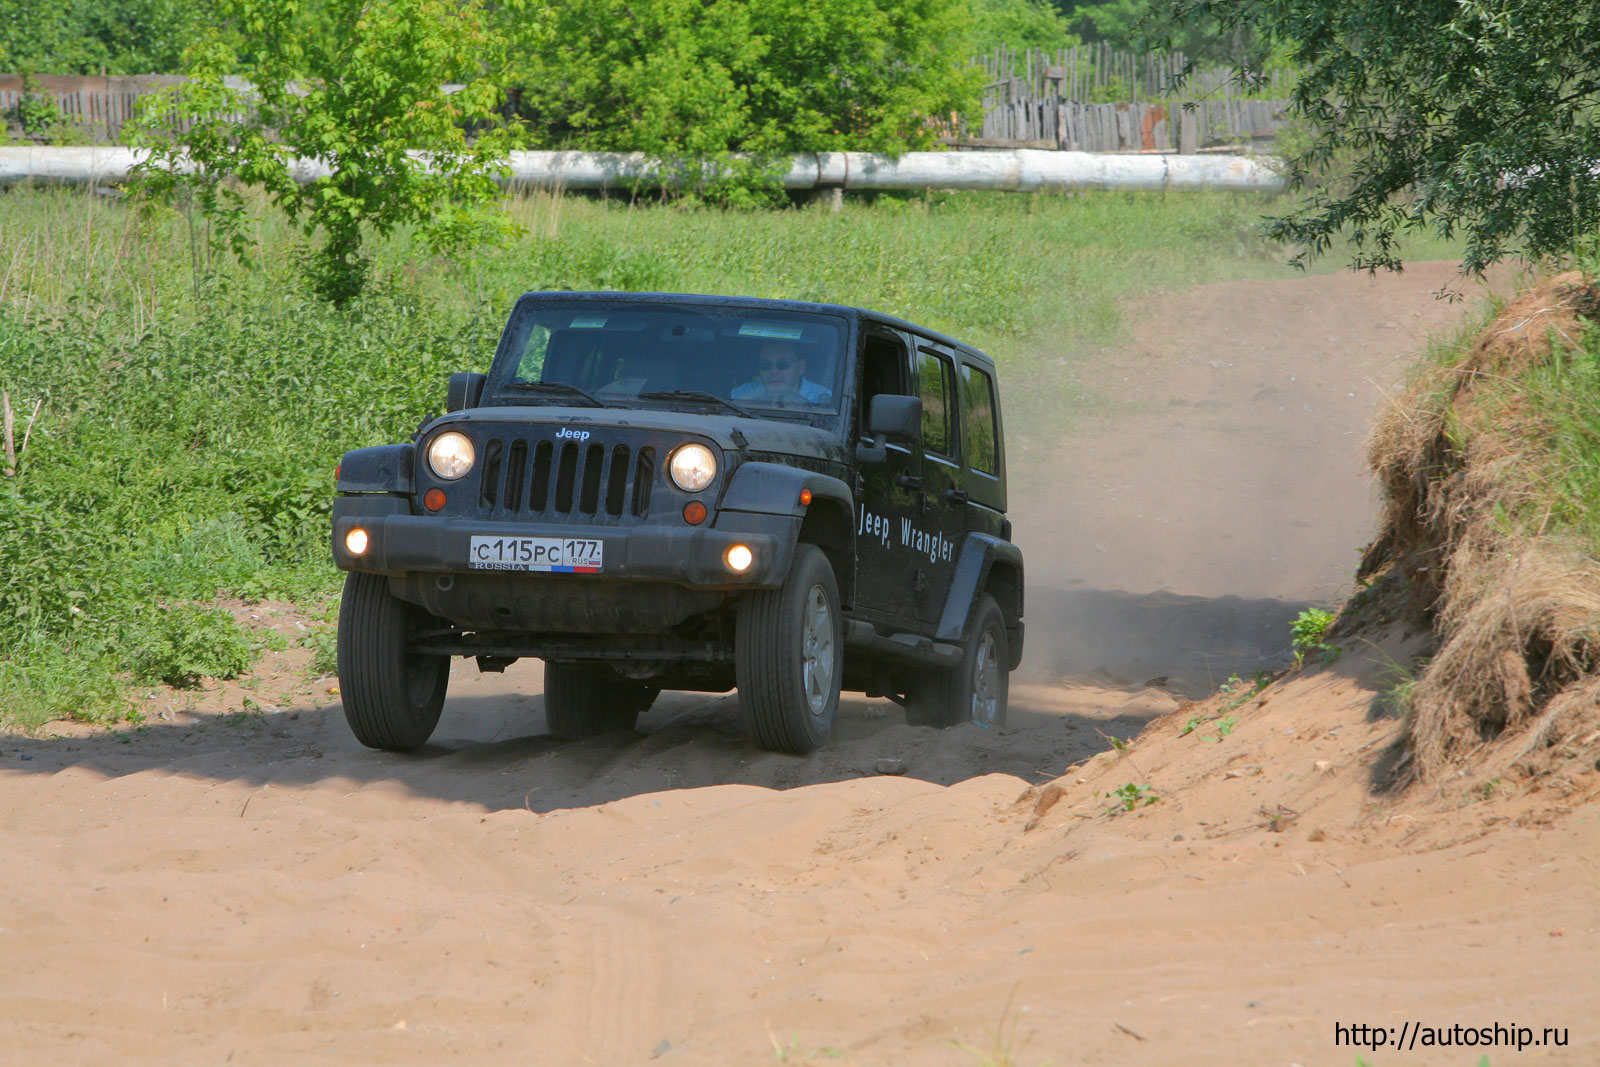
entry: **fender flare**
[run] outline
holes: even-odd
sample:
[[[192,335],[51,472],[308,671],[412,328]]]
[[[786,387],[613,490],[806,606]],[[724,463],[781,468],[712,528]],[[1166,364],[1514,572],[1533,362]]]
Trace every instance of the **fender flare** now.
[[[335,491],[342,493],[393,493],[411,495],[414,491],[415,446],[410,443],[356,449],[345,453],[339,465]]]
[[[822,500],[837,502],[848,516],[854,517],[854,502],[852,493],[843,481],[825,474],[770,462],[754,461],[741,464],[734,472],[720,502],[720,510],[804,517],[809,509],[800,503],[803,490],[810,489],[812,503]]]
[[[934,639],[939,642],[962,643],[974,599],[988,587],[991,573],[997,563],[1014,571],[1016,576],[1014,604],[1001,604],[1008,617],[1009,668],[1014,670],[1021,661],[1023,629],[1023,560],[1021,551],[1015,544],[986,533],[970,532],[963,538],[957,558],[950,588]]]

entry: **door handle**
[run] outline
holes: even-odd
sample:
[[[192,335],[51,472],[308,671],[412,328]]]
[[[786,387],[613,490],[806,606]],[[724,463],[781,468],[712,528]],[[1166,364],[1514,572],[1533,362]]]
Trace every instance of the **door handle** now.
[[[945,491],[943,495],[946,500],[958,504],[966,504],[969,500],[969,495],[963,490],[951,488]]]
[[[901,474],[896,477],[895,482],[896,486],[915,491],[920,491],[923,487],[923,480],[920,476],[916,476],[907,474]]]

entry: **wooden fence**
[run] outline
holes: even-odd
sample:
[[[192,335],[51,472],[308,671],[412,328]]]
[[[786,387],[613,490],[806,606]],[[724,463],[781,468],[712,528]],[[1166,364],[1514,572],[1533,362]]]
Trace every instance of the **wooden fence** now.
[[[1032,147],[1100,152],[1194,151],[1270,137],[1286,123],[1286,98],[1292,74],[1272,71],[1261,91],[1240,95],[1234,70],[1216,67],[1195,72],[1175,94],[1171,90],[1186,61],[1180,53],[1126,54],[1098,45],[1049,52],[1000,50],[982,60],[988,80],[984,90],[982,126],[974,131],[958,122],[944,129],[944,141],[962,147]]]
[[[1000,50],[979,60],[988,77],[983,96],[981,125],[975,130],[956,117],[941,127],[941,141],[959,148],[1027,147],[1098,152],[1193,152],[1272,136],[1285,122],[1286,100],[1239,94],[1233,70],[1218,68],[1197,71],[1176,96],[1168,92],[1185,59],[1176,53],[1126,54],[1101,46],[1082,46],[1053,52]],[[175,75],[131,77],[38,77],[36,92],[53,98],[65,119],[93,141],[116,143],[140,96],[183,80]],[[25,93],[21,76],[0,74],[0,114],[12,119]],[[1291,74],[1273,71],[1264,89],[1269,96],[1287,95]]]

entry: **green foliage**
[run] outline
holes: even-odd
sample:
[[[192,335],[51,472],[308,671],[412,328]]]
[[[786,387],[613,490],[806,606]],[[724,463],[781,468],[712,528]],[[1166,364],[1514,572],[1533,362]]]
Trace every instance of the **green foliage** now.
[[[1107,813],[1113,815],[1134,810],[1138,807],[1147,806],[1159,802],[1161,798],[1153,792],[1153,788],[1147,784],[1137,784],[1129,782],[1115,790],[1103,794],[1106,798],[1115,800],[1112,806],[1107,809]]]
[[[1518,518],[1528,531],[1563,532],[1575,536],[1583,552],[1600,560],[1600,456],[1600,330],[1589,328],[1573,347],[1556,346],[1548,363],[1520,374],[1515,396],[1531,406],[1534,416],[1549,430],[1530,443],[1531,476],[1542,489]]]
[[[982,74],[966,63],[971,20],[968,4],[952,0],[590,0],[555,4],[546,48],[518,50],[506,77],[523,88],[523,105],[541,139],[552,144],[603,150],[641,151],[665,161],[682,191],[724,202],[740,202],[764,190],[771,195],[782,156],[824,149],[898,152],[930,145],[934,135],[926,120],[975,107]]]
[[[1592,5],[1556,0],[1399,5],[1383,0],[1270,0],[1226,5],[1208,0],[1161,0],[1175,20],[1216,17],[1219,33],[1254,32],[1258,58],[1279,47],[1302,70],[1293,92],[1294,108],[1316,127],[1310,145],[1288,161],[1300,181],[1343,155],[1353,157],[1347,180],[1314,188],[1293,211],[1270,222],[1273,236],[1303,248],[1302,256],[1319,254],[1353,234],[1356,267],[1398,267],[1398,236],[1413,229],[1466,237],[1463,268],[1476,273],[1505,256],[1561,257],[1600,229],[1600,183],[1593,180],[1600,144],[1595,102],[1600,92],[1600,43]]]
[[[1323,665],[1333,662],[1342,653],[1338,647],[1327,644],[1325,638],[1335,616],[1331,612],[1317,608],[1310,608],[1302,611],[1290,625],[1291,637],[1291,647],[1294,653],[1297,668],[1302,664],[1306,655],[1314,652],[1320,654]]]
[[[1004,45],[1016,50],[1034,49],[1057,50],[1080,44],[1080,39],[1070,31],[1067,21],[1056,7],[1038,0],[974,0],[973,48],[979,54],[991,52],[996,46]]]
[[[251,48],[243,55],[219,36],[204,40],[190,51],[190,81],[153,95],[131,136],[152,152],[135,170],[146,196],[196,206],[213,229],[214,242],[244,257],[250,242],[245,202],[231,182],[262,189],[308,237],[322,237],[301,259],[317,296],[341,307],[364,291],[370,272],[362,241],[410,224],[433,253],[451,253],[502,242],[511,235],[504,214],[489,210],[513,139],[507,129],[490,126],[467,138],[469,124],[493,124],[501,93],[494,81],[475,76],[484,65],[496,66],[503,40],[486,29],[480,0],[328,0],[318,9],[293,0],[221,0],[223,10],[240,24]],[[295,157],[322,162],[328,173],[302,184],[290,168]],[[231,74],[242,74],[255,88],[248,94],[224,83]],[[331,20],[332,32],[318,37],[311,33],[312,16]],[[172,120],[179,115],[193,118],[188,131]],[[468,79],[458,92],[443,87],[456,79]]]
[[[230,679],[236,677],[252,666],[254,655],[248,641],[231,616],[224,610],[188,604],[154,609],[130,627],[123,641],[128,669],[136,682],[158,682],[181,688],[194,688],[203,677]]]
[[[33,0],[0,0],[0,69],[53,74],[119,74],[178,73],[182,51],[217,20],[216,6],[206,0]]]

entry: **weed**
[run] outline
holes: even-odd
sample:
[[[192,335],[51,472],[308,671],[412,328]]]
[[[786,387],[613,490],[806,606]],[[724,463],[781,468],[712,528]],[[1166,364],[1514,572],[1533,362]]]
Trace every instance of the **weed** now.
[[[307,669],[312,678],[332,675],[337,672],[337,632],[335,627],[326,623],[320,623],[314,625],[298,639],[300,646],[312,650],[313,655]]]
[[[1297,668],[1303,664],[1306,655],[1314,652],[1320,654],[1322,665],[1328,665],[1338,659],[1343,650],[1338,647],[1326,643],[1327,632],[1334,620],[1334,613],[1318,608],[1310,608],[1302,611],[1290,625],[1291,643]]]
[[[227,611],[195,605],[178,605],[156,609],[128,627],[124,637],[127,665],[136,682],[160,682],[179,688],[194,688],[202,677],[234,678],[249,668],[255,658],[249,642]]]
[[[988,1035],[987,1047],[979,1048],[963,1042],[952,1042],[953,1046],[976,1057],[979,1067],[1017,1067],[1016,1057],[1020,1050],[1017,1040],[1021,1022],[1021,1012],[1012,1013],[1012,1008],[1020,982],[1012,988],[1003,1008],[999,1022]]]
[[[1186,720],[1180,731],[1180,736],[1186,736],[1198,728],[1203,722],[1202,718],[1198,716],[1193,716]]]
[[[1115,790],[1104,794],[1107,799],[1114,799],[1115,803],[1106,810],[1108,814],[1117,814],[1121,812],[1131,811],[1140,806],[1148,806],[1157,802],[1161,799],[1148,784],[1140,785],[1130,782]]]

